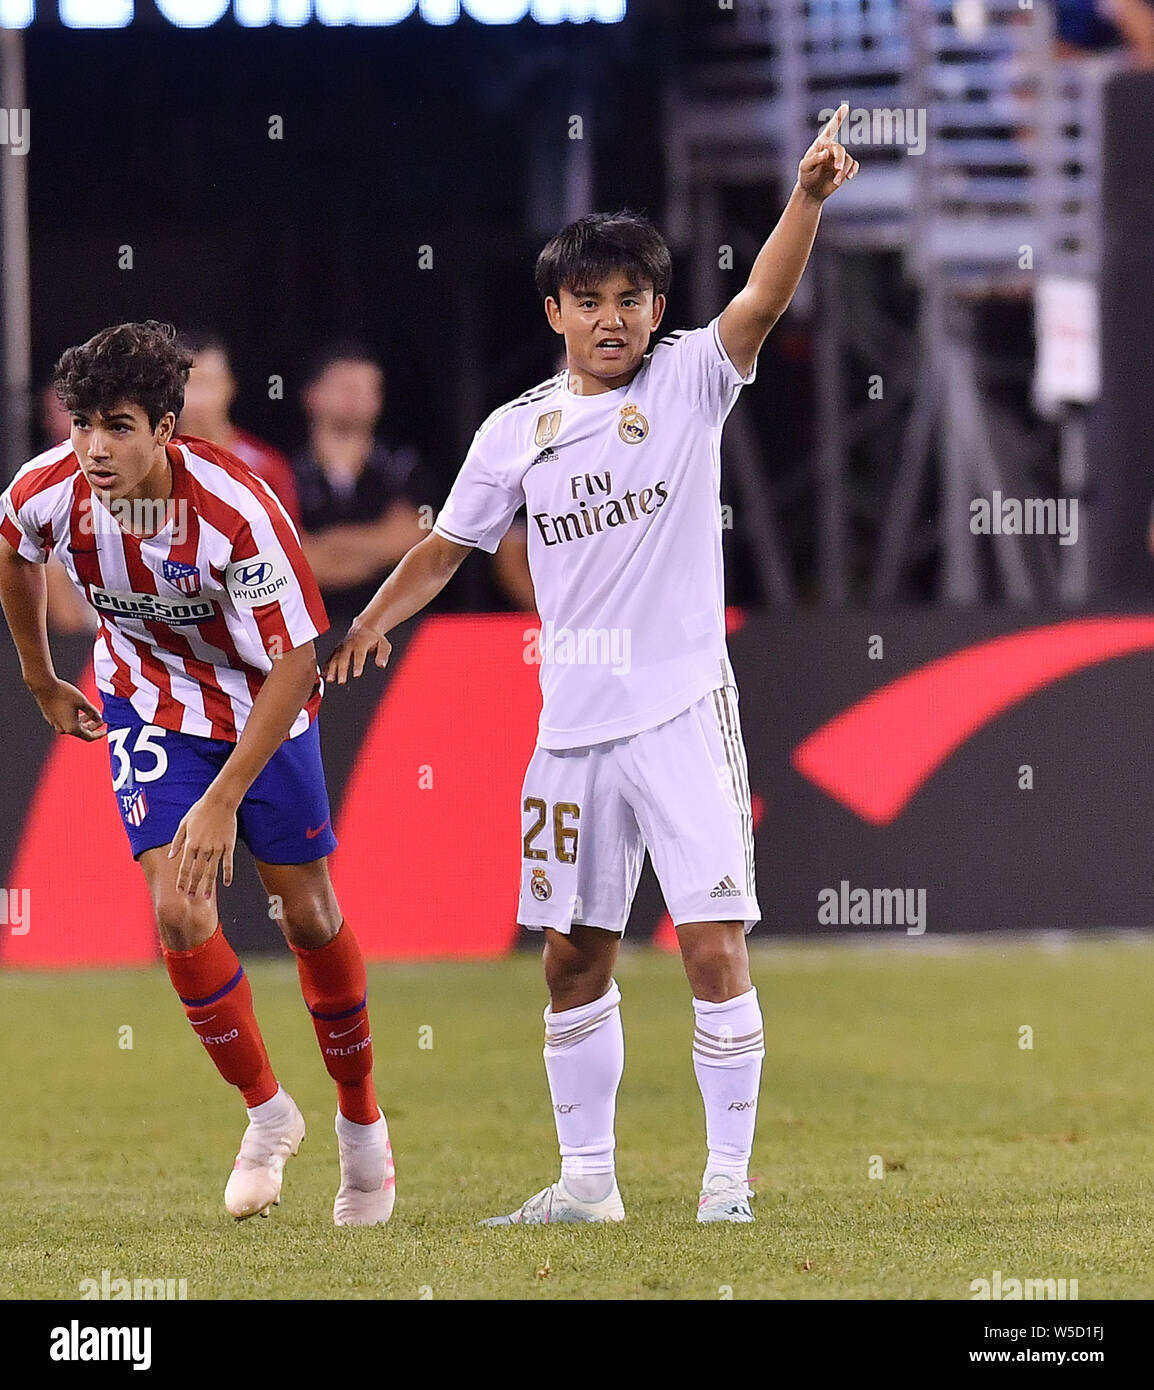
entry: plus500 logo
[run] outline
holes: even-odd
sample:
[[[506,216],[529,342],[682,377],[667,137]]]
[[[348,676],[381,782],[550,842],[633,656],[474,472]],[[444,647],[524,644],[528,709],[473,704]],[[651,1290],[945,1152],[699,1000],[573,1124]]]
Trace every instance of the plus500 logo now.
[[[206,600],[171,600],[158,595],[142,592],[109,590],[94,585],[90,590],[91,603],[101,613],[111,617],[128,618],[164,623],[171,626],[197,624],[210,619],[214,613],[214,605]]]

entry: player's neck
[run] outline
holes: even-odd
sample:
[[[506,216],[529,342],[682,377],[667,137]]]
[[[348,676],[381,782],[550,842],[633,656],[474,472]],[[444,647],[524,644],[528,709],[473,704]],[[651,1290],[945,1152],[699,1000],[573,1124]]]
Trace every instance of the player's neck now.
[[[125,494],[122,500],[130,503],[142,501],[155,502],[166,502],[172,497],[174,488],[173,471],[168,461],[166,449],[161,448],[153,465],[138,485]],[[122,518],[118,517],[122,528],[133,534],[147,535],[155,532],[156,526],[152,519],[142,527],[131,525],[125,526]]]
[[[611,378],[598,377],[570,366],[567,368],[568,376],[568,389],[575,396],[596,396],[618,390],[629,385],[641,369],[640,363],[636,368],[617,377]]]

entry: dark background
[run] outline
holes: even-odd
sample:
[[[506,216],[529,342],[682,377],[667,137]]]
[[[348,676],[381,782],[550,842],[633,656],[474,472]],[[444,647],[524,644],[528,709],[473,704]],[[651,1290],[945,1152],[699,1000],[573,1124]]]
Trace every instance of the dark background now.
[[[116,31],[67,30],[46,10],[24,34],[31,127],[29,178],[34,387],[44,385],[60,352],[113,322],[154,317],[187,329],[216,329],[229,343],[239,387],[233,419],[291,455],[304,439],[299,393],[311,358],[333,338],[362,340],[386,367],[387,390],[381,434],[390,444],[414,444],[422,461],[413,485],[416,501],[440,508],[476,428],[491,410],[554,373],[561,342],[546,325],[531,273],[543,243],[575,213],[564,198],[571,115],[581,115],[592,172],[592,208],[646,211],[661,227],[667,202],[666,107],[694,40],[679,0],[633,0],[624,23],[481,25],[466,17],[443,28],[415,19],[384,28],[242,28],[229,18],[206,30],[176,29],[142,4],[132,27]],[[792,467],[808,445],[811,411],[809,331],[787,318],[762,352],[758,382],[745,396],[774,473]],[[487,563],[471,566],[442,607],[504,607]],[[688,246],[674,245],[676,275],[662,332],[698,324],[689,306]],[[757,593],[741,528],[728,537],[728,597],[746,603]],[[781,209],[781,191],[769,182],[749,192],[740,215],[767,236]],[[419,269],[420,247],[432,247],[433,269]],[[283,118],[283,139],[268,138],[272,116]],[[283,399],[269,399],[272,376],[283,378]],[[124,246],[132,247],[132,270],[118,266]]]
[[[285,450],[298,444],[303,423],[297,400],[302,371],[318,346],[331,337],[357,336],[380,353],[390,379],[385,433],[417,444],[445,489],[482,414],[553,373],[557,341],[545,325],[531,277],[535,256],[554,227],[570,114],[581,114],[594,151],[598,206],[630,205],[660,216],[665,171],[660,144],[660,73],[667,25],[640,14],[622,25],[484,27],[466,19],[441,29],[418,21],[379,29],[242,29],[228,21],[202,32],[143,22],[117,33],[32,28],[26,35],[32,138],[29,167],[36,380],[45,379],[59,351],[111,322],[148,316],[219,329],[231,344],[241,386],[237,419]],[[284,376],[285,401],[267,398],[271,374]],[[418,247],[433,247],[434,269],[418,269]],[[133,247],[133,270],[117,269],[122,245]],[[269,140],[269,118],[283,117],[284,139]]]

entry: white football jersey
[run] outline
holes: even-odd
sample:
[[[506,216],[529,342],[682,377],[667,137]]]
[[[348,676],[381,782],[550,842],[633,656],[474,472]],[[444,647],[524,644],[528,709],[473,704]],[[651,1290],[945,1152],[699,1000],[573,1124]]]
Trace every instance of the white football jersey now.
[[[543,701],[538,742],[544,749],[583,747],[633,735],[671,719],[718,686],[735,684],[726,648],[720,490],[720,444],[723,426],[742,386],[755,378],[740,376],[721,344],[717,319],[703,329],[673,334],[657,342],[628,386],[596,395],[577,395],[570,389],[567,370],[493,413],[479,430],[434,529],[448,540],[494,552],[520,506],[526,507],[529,564],[542,623],[538,650]]]

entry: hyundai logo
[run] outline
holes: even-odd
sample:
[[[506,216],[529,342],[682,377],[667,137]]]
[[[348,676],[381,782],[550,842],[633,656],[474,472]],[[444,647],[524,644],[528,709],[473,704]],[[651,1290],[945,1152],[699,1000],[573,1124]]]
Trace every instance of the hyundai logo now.
[[[266,562],[249,565],[235,572],[236,581],[247,587],[255,587],[260,585],[268,579],[272,572],[272,565]]]

